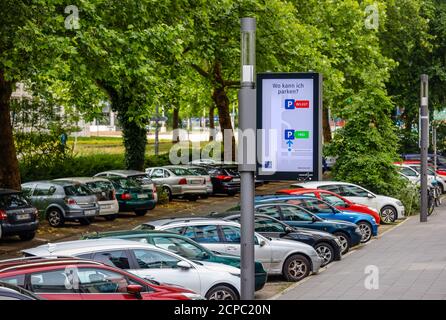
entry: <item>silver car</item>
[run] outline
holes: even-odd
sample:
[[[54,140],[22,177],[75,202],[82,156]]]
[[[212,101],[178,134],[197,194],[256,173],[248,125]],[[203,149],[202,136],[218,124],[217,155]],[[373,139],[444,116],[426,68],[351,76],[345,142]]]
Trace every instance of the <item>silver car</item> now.
[[[276,275],[281,274],[289,281],[298,281],[308,276],[310,272],[317,273],[322,263],[321,259],[313,247],[297,241],[264,237],[255,232],[255,259],[260,261],[269,275]],[[164,230],[177,233],[188,237],[201,244],[214,252],[218,252],[224,254],[240,255],[240,241],[241,237],[240,228],[240,224],[235,222],[209,218],[174,218],[170,219],[163,219],[146,223],[134,228],[140,230],[149,229]]]
[[[97,198],[100,209],[99,216],[103,217],[109,221],[115,220],[119,211],[119,206],[118,202],[116,198],[116,193],[112,183],[108,180],[103,178],[95,177],[72,177],[70,178],[55,179],[58,181],[68,181],[85,185],[94,192]]]
[[[206,182],[204,178],[196,175],[188,170],[187,168],[180,166],[165,166],[163,167],[157,167],[147,168],[146,172],[155,183],[159,186],[167,193],[170,200],[174,197],[182,197],[191,200],[195,200],[200,196],[207,195],[207,189]]]
[[[207,299],[223,300],[235,300],[240,298],[240,269],[223,264],[203,261],[197,262],[192,261],[173,253],[150,244],[120,239],[97,239],[93,240],[81,240],[42,245],[31,249],[26,249],[21,252],[28,256],[74,256],[93,260],[126,270],[138,276],[149,280],[178,285],[194,291]]]
[[[202,177],[205,179],[206,183],[207,194],[213,194],[213,186],[210,174],[209,173],[206,168],[199,166],[189,165],[184,167],[186,168],[194,174],[198,176]]]

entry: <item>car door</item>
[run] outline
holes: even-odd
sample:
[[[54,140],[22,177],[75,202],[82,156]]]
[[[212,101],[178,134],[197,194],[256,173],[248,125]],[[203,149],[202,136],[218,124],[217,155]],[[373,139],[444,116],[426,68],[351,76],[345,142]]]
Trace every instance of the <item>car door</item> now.
[[[218,226],[214,225],[195,225],[193,226],[188,226],[183,230],[183,235],[201,244],[210,250],[215,252],[222,253],[226,253],[226,247],[221,236],[220,237],[220,232]]]
[[[315,222],[313,221],[313,217],[309,213],[295,205],[282,204],[279,205],[281,217],[280,219],[286,223],[294,227],[315,228]]]
[[[153,168],[150,173],[150,177],[155,184],[158,185],[163,185],[164,181],[164,170],[160,168]]]
[[[340,211],[335,210],[330,206],[326,203],[316,198],[305,198],[307,199],[302,199],[306,209],[319,217],[325,219],[336,219],[336,213]]]
[[[38,209],[41,214],[45,213],[47,208],[51,202],[52,196],[55,192],[56,191],[56,187],[52,186],[51,184],[45,183],[38,183],[34,189],[33,194],[31,199],[34,206]]]
[[[377,200],[376,197],[367,190],[357,186],[351,185],[341,185],[341,191],[340,195],[344,197],[353,202],[361,204],[380,210],[380,208]]]
[[[189,289],[197,293],[201,293],[201,281],[197,269],[192,265],[188,268],[183,268],[176,265],[181,261],[188,262],[166,252],[150,249],[131,249],[130,251],[136,264],[130,271],[140,277],[157,281],[162,283],[178,285]]]
[[[52,300],[82,300],[82,296],[80,292],[77,280],[77,272],[75,267],[72,268],[65,266],[48,270],[34,272],[29,275],[29,281],[27,289],[35,293],[45,299]]]

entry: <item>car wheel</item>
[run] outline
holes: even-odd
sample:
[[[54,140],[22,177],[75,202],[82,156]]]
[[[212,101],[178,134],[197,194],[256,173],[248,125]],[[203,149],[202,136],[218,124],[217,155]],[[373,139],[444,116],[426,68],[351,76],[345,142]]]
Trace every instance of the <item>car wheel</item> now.
[[[64,225],[65,221],[65,220],[62,213],[59,209],[55,208],[51,208],[47,213],[47,219],[49,223],[52,227],[60,227]]]
[[[34,232],[25,232],[27,233],[23,233],[19,234],[19,238],[23,241],[28,241],[32,240],[35,236],[36,233]]]
[[[227,194],[229,196],[235,196],[237,192],[233,191],[228,191]]]
[[[135,212],[136,216],[142,216],[146,215],[147,211],[148,210],[136,210]]]
[[[116,214],[110,214],[112,215],[108,215],[104,216],[105,220],[108,221],[113,221],[119,216]]]
[[[167,194],[169,202],[170,201],[172,201],[172,193],[169,187],[163,187],[163,191]]]
[[[196,201],[198,200],[198,196],[196,195],[190,195],[186,197],[189,201]]]
[[[236,292],[230,287],[226,285],[217,285],[209,290],[205,296],[207,300],[238,300],[239,298]]]
[[[309,260],[305,257],[299,254],[294,254],[287,258],[284,264],[283,269],[283,274],[287,281],[291,281],[296,282],[301,280],[309,275],[311,267]]]
[[[369,242],[372,236],[372,228],[371,224],[365,221],[362,221],[358,223],[357,224],[362,234],[361,243],[364,243]]]
[[[81,218],[80,220],[79,218],[79,223],[84,226],[90,225],[92,221],[88,218]]]
[[[385,206],[381,209],[380,214],[381,222],[383,222],[385,224],[394,223],[397,217],[397,212],[395,208],[391,206]]]
[[[347,253],[349,251],[350,247],[350,240],[348,236],[343,232],[337,232],[333,234],[339,239],[339,240],[341,244],[341,254],[343,255]]]
[[[334,251],[333,247],[329,244],[324,242],[323,242],[316,244],[315,247],[314,247],[319,256],[323,261],[322,265],[320,266],[325,266],[334,260]]]

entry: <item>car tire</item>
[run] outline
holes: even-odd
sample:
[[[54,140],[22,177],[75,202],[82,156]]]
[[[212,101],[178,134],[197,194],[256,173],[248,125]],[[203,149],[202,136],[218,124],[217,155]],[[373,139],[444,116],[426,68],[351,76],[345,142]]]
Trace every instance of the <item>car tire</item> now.
[[[36,232],[32,231],[34,232],[27,232],[19,234],[19,238],[23,241],[28,241],[32,240],[35,236]]]
[[[93,222],[88,218],[80,218],[79,221],[80,224],[84,226],[87,226],[91,224]]]
[[[315,245],[314,248],[323,261],[321,267],[323,267],[327,265],[333,261],[335,256],[335,252],[334,251],[333,246],[325,242],[320,242]]]
[[[366,221],[361,221],[357,223],[358,226],[361,231],[362,236],[361,241],[361,243],[367,243],[372,237],[372,227],[370,223]]]
[[[208,300],[239,300],[239,297],[235,290],[231,287],[227,285],[221,284],[222,285],[217,285],[213,287],[206,293],[205,298]]]
[[[136,215],[137,216],[145,216],[147,212],[147,210],[136,210],[134,211]]]
[[[163,187],[163,189],[162,190],[167,194],[169,202],[170,201],[172,201],[173,195],[172,197],[172,192],[169,187]]]
[[[308,259],[304,256],[300,254],[293,254],[286,259],[283,266],[283,274],[286,280],[292,282],[296,282],[301,280],[307,277],[310,273],[311,269],[311,265]]]
[[[235,196],[237,192],[231,191],[226,193],[228,194],[226,195],[233,197],[231,196]]]
[[[185,197],[187,200],[194,202],[198,200],[198,196],[196,195],[189,195]]]
[[[349,250],[351,245],[349,236],[343,232],[335,232],[334,235],[335,236],[340,240],[341,244],[341,253],[342,255],[346,254]]]
[[[104,216],[105,220],[108,221],[113,221],[119,216],[116,214],[110,214],[112,215],[108,215]]]
[[[380,215],[381,223],[386,224],[393,223],[395,222],[397,217],[397,213],[396,209],[392,206],[384,206],[380,211]]]
[[[61,227],[64,225],[65,221],[65,219],[61,211],[62,210],[60,210],[56,208],[50,208],[47,212],[46,216],[49,224],[53,227]]]

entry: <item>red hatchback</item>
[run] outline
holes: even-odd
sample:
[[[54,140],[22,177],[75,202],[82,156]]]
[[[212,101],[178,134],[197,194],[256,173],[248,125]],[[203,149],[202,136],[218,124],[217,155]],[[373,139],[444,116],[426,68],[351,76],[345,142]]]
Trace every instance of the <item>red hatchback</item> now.
[[[367,206],[361,204],[357,204],[337,194],[330,191],[319,189],[295,188],[297,189],[285,189],[277,191],[276,194],[299,195],[303,195],[316,197],[319,199],[326,201],[338,209],[344,211],[349,211],[371,215],[375,220],[378,225],[380,224],[380,217],[378,212],[374,210]]]
[[[0,281],[16,285],[28,290],[45,299],[52,300],[189,300],[193,298],[199,298],[199,296],[187,289],[162,285],[155,285],[131,274],[122,270],[97,262],[76,258],[46,258],[32,257],[0,261]]]

